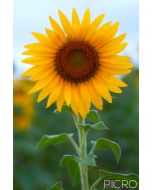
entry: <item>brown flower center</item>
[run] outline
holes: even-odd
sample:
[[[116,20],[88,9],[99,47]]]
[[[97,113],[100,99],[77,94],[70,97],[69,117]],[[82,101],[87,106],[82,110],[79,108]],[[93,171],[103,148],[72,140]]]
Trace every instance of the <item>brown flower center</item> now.
[[[59,75],[63,77],[66,80],[71,82],[78,83],[89,80],[89,79],[95,75],[99,67],[99,57],[97,52],[94,47],[89,44],[85,42],[71,42],[73,41],[69,42],[60,48],[57,53],[55,59],[55,63],[56,69]]]

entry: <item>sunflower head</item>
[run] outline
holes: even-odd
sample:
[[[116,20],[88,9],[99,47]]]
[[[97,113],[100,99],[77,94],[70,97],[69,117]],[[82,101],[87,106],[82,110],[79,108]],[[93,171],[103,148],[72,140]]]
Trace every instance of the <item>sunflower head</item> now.
[[[31,87],[31,85],[29,81],[23,80],[16,80],[14,81],[13,98],[13,102],[14,126],[17,129],[22,131],[27,129],[30,127],[31,121],[34,111],[33,101],[33,97],[31,94],[30,97],[27,93],[27,89],[28,91]]]
[[[130,61],[131,57],[119,55],[120,53],[127,45],[127,43],[123,41],[126,35],[125,32],[119,36],[116,36],[119,24],[108,22],[102,25],[101,24],[105,14],[100,15],[92,21],[90,21],[90,10],[87,8],[81,22],[75,9],[72,10],[72,21],[70,22],[64,14],[59,9],[59,14],[61,25],[56,22],[53,18],[49,17],[50,23],[52,27],[51,29],[45,29],[46,34],[41,34],[34,32],[32,33],[38,42],[24,46],[28,49],[22,54],[31,56],[23,60],[24,63],[30,64],[33,66],[23,74],[31,77],[28,79],[36,82],[35,86],[31,89],[31,94],[39,91],[38,102],[39,102],[48,97],[48,99],[46,107],[49,107],[52,103],[56,102],[58,111],[61,111],[63,103],[65,103],[70,106],[75,114],[80,114],[84,119],[89,111],[92,103],[98,109],[103,109],[103,98],[112,104],[112,98],[110,92],[121,93],[120,87],[126,87],[127,85],[116,76],[130,73],[133,65]]]

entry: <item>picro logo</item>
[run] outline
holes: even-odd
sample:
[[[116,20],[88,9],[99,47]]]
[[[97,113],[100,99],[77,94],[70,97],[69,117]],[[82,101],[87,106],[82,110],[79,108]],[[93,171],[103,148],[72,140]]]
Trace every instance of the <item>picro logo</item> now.
[[[135,180],[104,180],[104,188],[110,188],[123,189],[121,188],[130,189],[136,189],[138,186],[138,182]]]

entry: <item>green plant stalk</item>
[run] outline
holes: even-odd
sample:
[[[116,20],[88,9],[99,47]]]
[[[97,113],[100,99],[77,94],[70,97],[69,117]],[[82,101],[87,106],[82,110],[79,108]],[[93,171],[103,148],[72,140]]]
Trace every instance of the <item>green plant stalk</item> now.
[[[86,158],[87,154],[87,134],[88,132],[80,125],[85,123],[85,120],[83,119],[79,116],[78,117],[74,116],[76,126],[78,131],[79,143],[79,156],[81,160],[84,160]],[[80,163],[79,166],[80,170],[81,184],[81,189],[84,190],[89,190],[88,173],[88,166],[82,163]]]
[[[97,185],[98,185],[102,178],[100,176],[93,184],[90,188],[90,190],[94,190]]]

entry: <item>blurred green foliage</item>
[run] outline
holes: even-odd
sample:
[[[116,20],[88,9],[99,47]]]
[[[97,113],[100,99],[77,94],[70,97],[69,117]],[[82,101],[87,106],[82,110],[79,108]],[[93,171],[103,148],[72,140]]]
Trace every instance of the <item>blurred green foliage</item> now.
[[[67,143],[56,146],[49,146],[43,149],[36,149],[36,146],[42,136],[46,134],[56,134],[64,132],[75,134],[75,139],[77,138],[77,134],[73,119],[69,112],[54,114],[52,113],[55,108],[55,104],[50,109],[45,109],[46,100],[38,105],[34,99],[35,107],[35,112],[31,126],[25,131],[19,131],[14,128],[14,190],[45,190],[57,181],[63,181],[63,187],[67,190],[76,190],[80,189],[79,185],[72,187],[72,184],[66,168],[62,168],[58,165],[60,160],[65,153],[68,154],[75,153],[71,145]],[[104,137],[115,141],[120,144],[122,151],[122,156],[118,165],[116,162],[114,156],[110,150],[100,151],[97,154],[97,163],[100,168],[114,171],[127,173],[131,172],[138,173],[138,89],[138,70],[134,70],[131,74],[123,79],[128,83],[128,87],[123,89],[123,94],[113,94],[113,104],[104,103],[104,110],[99,112],[101,118],[110,129],[109,131],[92,131],[89,135],[89,140],[96,140],[97,138]],[[91,182],[97,175],[96,170],[91,168],[90,177]],[[90,143],[88,148],[91,148]]]

